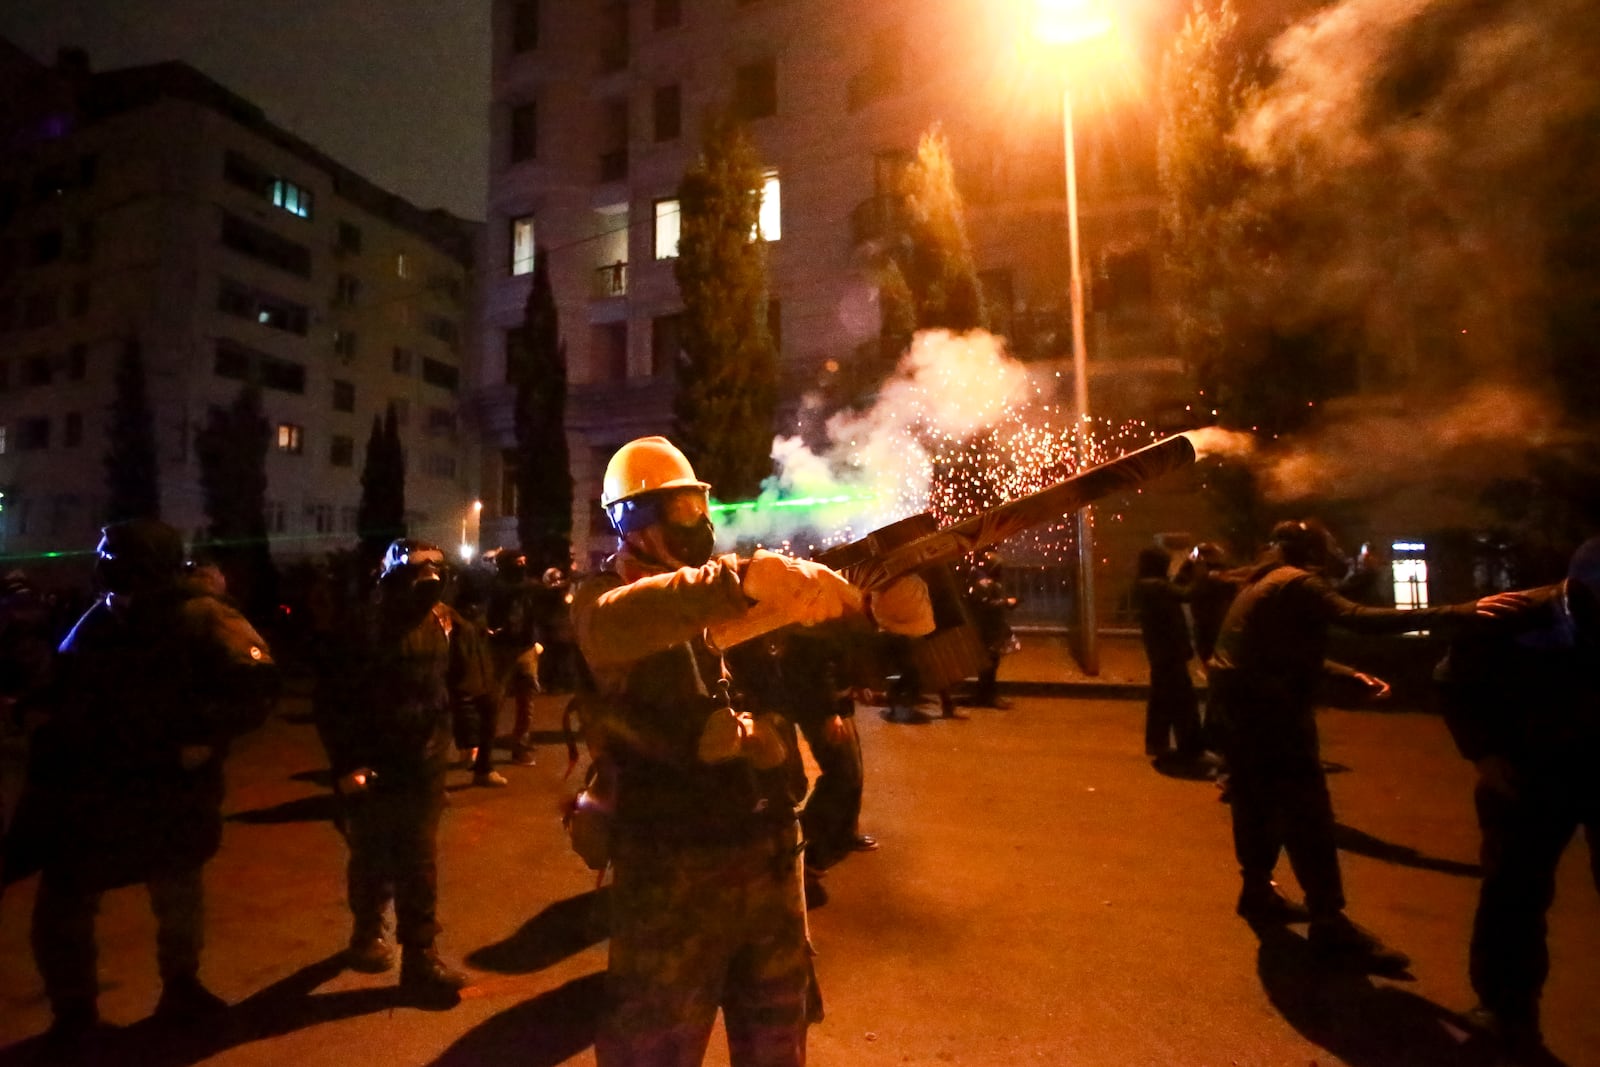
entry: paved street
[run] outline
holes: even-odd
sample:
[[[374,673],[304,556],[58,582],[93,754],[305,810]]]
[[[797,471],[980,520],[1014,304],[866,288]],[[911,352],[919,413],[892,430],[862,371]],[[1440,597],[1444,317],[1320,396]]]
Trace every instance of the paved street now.
[[[1466,981],[1466,938],[1476,890],[1470,768],[1455,756],[1439,720],[1419,713],[1327,712],[1322,722],[1339,816],[1352,915],[1415,956],[1414,982],[1318,972],[1296,927],[1263,943],[1231,913],[1236,887],[1226,812],[1211,784],[1158,775],[1141,756],[1141,702],[1055,695],[1022,695],[1010,711],[974,710],[966,720],[894,726],[867,708],[861,717],[869,780],[864,828],[882,838],[882,851],[853,857],[828,875],[829,903],[811,913],[828,1018],[811,1032],[812,1063],[828,1065],[1014,1064],[1149,1065],[1473,1065],[1495,1063],[1453,1016],[1473,1003]],[[149,907],[137,889],[109,894],[100,921],[103,1014],[125,1029],[109,1038],[98,1063],[350,1066],[429,1064],[588,1064],[604,948],[592,877],[564,846],[557,819],[565,757],[552,735],[535,768],[504,768],[513,786],[497,791],[465,788],[466,772],[454,772],[442,850],[442,951],[469,967],[475,980],[459,1007],[436,1013],[395,1004],[388,979],[341,972],[333,957],[346,941],[342,843],[330,824],[315,733],[293,706],[241,743],[232,764],[224,851],[209,868],[209,942],[202,975],[235,1009],[205,1033],[173,1036],[143,1021],[157,998]],[[1552,920],[1553,977],[1545,998],[1551,1048],[1572,1066],[1600,1064],[1600,1016],[1595,1007],[1600,911],[1581,841],[1566,856]],[[48,1016],[26,948],[32,881],[0,901],[0,1064],[32,1062]],[[554,728],[559,704],[544,702],[540,726]],[[719,1031],[707,1063],[727,1062]]]

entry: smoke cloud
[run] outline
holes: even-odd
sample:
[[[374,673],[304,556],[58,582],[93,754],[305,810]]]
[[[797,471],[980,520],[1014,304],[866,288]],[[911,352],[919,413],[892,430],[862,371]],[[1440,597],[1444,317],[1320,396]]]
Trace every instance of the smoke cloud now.
[[[956,336],[944,331],[920,332],[869,410],[834,414],[823,427],[824,445],[814,450],[800,437],[779,437],[773,444],[774,475],[765,484],[755,507],[718,514],[720,539],[785,546],[806,534],[830,540],[848,539],[927,508],[935,454],[942,444],[961,441],[1037,406],[1038,392],[1027,370],[1005,352],[1002,340],[980,330]]]
[[[1600,5],[1591,0],[1344,0],[1288,30],[1271,46],[1273,80],[1235,130],[1234,137],[1265,178],[1252,195],[1255,212],[1295,238],[1274,249],[1273,263],[1248,285],[1259,320],[1291,329],[1354,323],[1371,358],[1363,370],[1366,391],[1389,389],[1398,397],[1389,410],[1334,416],[1269,467],[1271,491],[1285,499],[1318,490],[1344,496],[1380,493],[1485,442],[1497,441],[1519,454],[1537,439],[1558,406],[1547,391],[1552,317],[1582,288],[1553,252],[1569,237],[1570,220],[1600,212],[1593,144],[1600,122]]]

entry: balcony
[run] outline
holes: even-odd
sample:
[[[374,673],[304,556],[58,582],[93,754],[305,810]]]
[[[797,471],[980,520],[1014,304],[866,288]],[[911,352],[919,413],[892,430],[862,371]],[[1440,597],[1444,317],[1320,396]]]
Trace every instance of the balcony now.
[[[595,269],[592,290],[592,296],[597,299],[625,296],[628,290],[628,265],[626,261],[619,260],[612,264]]]

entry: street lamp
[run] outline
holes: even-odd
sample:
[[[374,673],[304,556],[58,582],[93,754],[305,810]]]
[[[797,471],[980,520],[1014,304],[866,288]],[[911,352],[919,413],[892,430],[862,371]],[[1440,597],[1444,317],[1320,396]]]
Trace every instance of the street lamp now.
[[[1077,456],[1080,471],[1090,466],[1090,419],[1088,393],[1084,294],[1081,262],[1071,83],[1063,71],[1061,88],[1073,359],[1074,406],[1078,423]],[[1067,49],[1076,49],[1108,36],[1113,28],[1110,18],[1089,0],[1036,0],[1034,31],[1037,41],[1060,53],[1065,66]],[[1094,550],[1091,510],[1085,506],[1074,515],[1077,550],[1077,620],[1080,637],[1080,656],[1082,671],[1091,676],[1099,674],[1099,663],[1094,581]]]
[[[480,532],[480,520],[483,504],[481,500],[475,500],[467,511],[463,514],[461,529],[461,541],[459,550],[464,563],[471,563],[477,554],[477,546],[474,542],[475,538],[469,540],[469,520],[472,524],[474,536]]]

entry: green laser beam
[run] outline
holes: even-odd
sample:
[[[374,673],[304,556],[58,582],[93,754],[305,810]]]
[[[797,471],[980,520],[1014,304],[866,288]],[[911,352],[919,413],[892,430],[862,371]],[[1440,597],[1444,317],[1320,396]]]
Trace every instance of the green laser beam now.
[[[781,508],[807,508],[872,501],[878,499],[877,494],[842,494],[831,496],[816,496],[778,500],[757,500],[727,503],[715,503],[710,506],[711,513],[748,512]]]

